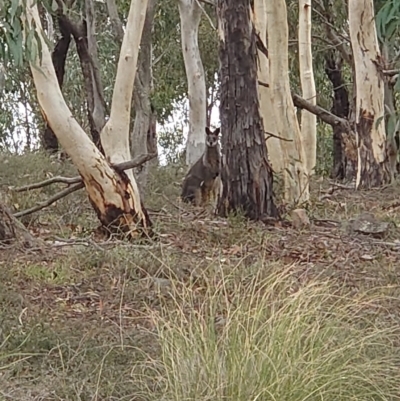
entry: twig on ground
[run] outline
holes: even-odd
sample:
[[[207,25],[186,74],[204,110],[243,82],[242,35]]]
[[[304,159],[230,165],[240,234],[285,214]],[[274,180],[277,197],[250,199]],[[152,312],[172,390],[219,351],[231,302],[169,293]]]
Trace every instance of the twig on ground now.
[[[164,199],[178,210],[182,212],[186,212],[186,210],[173,202],[167,197],[164,194],[162,195]]]
[[[47,242],[47,245],[58,248],[70,246],[77,246],[81,245],[87,247],[92,246],[100,251],[105,251],[109,248],[112,248],[116,246],[127,246],[132,247],[136,249],[154,249],[160,247],[160,244],[145,245],[143,244],[128,244],[122,241],[118,240],[97,242],[89,238],[81,238],[71,239],[63,238],[56,236],[52,239],[55,241],[58,241],[58,243],[51,243]],[[168,244],[161,244],[167,246],[172,246],[172,242]]]
[[[333,183],[332,184],[333,187],[342,189],[347,190],[354,190],[356,188],[354,184],[346,185],[347,184]]]

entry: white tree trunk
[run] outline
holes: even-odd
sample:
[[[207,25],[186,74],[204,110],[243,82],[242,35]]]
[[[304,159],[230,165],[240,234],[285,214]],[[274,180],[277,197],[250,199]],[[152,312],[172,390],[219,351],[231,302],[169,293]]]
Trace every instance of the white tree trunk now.
[[[384,116],[384,83],[382,73],[378,70],[381,63],[381,57],[377,37],[374,15],[374,7],[373,0],[351,0],[349,4],[349,28],[354,60],[356,88],[356,133],[358,148],[358,165],[356,181],[356,187],[365,187],[378,186],[390,180],[386,143],[385,122],[383,117],[378,125],[376,120]]]
[[[313,62],[311,42],[311,34],[312,22],[311,18],[312,8],[312,0],[299,0],[299,31],[298,35],[299,41],[299,57],[300,75],[302,91],[302,97],[312,104],[316,105],[316,92],[313,68]],[[305,165],[307,174],[311,176],[314,172],[316,164],[317,128],[317,122],[316,115],[304,109],[301,112],[301,134],[305,156]]]
[[[44,38],[38,11],[37,5],[33,5],[34,0],[26,0],[26,17],[23,21],[25,30],[35,29],[40,38],[42,50],[41,58],[31,62],[31,70],[43,116],[72,160],[82,177],[90,200],[102,223],[107,226],[111,224],[115,227],[119,225],[122,230],[129,230],[132,234],[137,231],[135,225],[139,220],[145,225],[149,222],[146,212],[142,207],[140,197],[135,180],[131,172],[127,174],[130,180],[122,173],[118,172],[110,166],[108,162],[119,163],[130,159],[129,146],[129,120],[134,74],[136,67],[138,48],[146,10],[147,0],[132,0],[129,16],[119,61],[110,120],[104,128],[102,134],[102,144],[108,160],[104,157],[89,138],[73,116],[64,99],[58,84],[50,53]]]
[[[269,136],[268,132],[277,135],[277,130],[275,122],[276,116],[272,104],[272,93],[271,88],[259,83],[258,88],[261,118],[263,119],[264,129],[266,133],[268,154],[274,172],[281,172],[284,168],[281,144],[279,138]],[[267,19],[266,4],[267,0],[254,0],[254,13],[253,20],[256,32],[258,33],[264,45],[267,45]],[[269,67],[269,61],[267,55],[258,49],[258,55],[259,59],[258,66],[258,81],[266,84],[270,84]]]
[[[304,152],[301,137],[300,129],[291,94],[289,82],[288,63],[288,32],[287,13],[285,0],[266,1],[267,17],[268,23],[267,28],[268,32],[270,79],[270,86],[272,93],[272,103],[275,114],[277,133],[279,136],[286,139],[281,141],[285,170],[284,168],[285,184],[285,200],[290,203],[307,201],[309,198],[309,183],[304,162]]]
[[[198,32],[202,11],[197,0],[178,0],[181,25],[181,38],[183,55],[188,85],[189,113],[189,130],[186,148],[186,163],[190,166],[194,164],[201,156],[205,149],[205,130],[207,118],[206,107],[206,91],[205,76],[200,54],[198,43]]]

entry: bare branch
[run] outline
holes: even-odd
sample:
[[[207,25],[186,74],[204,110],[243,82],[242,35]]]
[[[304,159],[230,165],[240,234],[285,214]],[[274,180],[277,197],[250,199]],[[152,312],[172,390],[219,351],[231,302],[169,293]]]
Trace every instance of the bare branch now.
[[[337,116],[317,105],[314,105],[304,99],[298,95],[292,92],[292,98],[295,106],[301,109],[304,109],[314,114],[326,123],[332,126],[340,126],[343,132],[350,132],[351,130],[348,120],[341,118]]]
[[[270,132],[265,131],[265,133],[267,136],[266,141],[272,137],[283,141],[289,142],[293,142],[293,140],[291,139],[284,138],[280,136],[274,134]]]
[[[84,187],[84,183],[83,182],[79,182],[79,183],[73,185],[59,192],[50,198],[45,201],[39,203],[35,206],[31,208],[12,214],[17,218],[31,214],[44,208],[49,206],[54,203],[58,200]]]
[[[261,81],[259,80],[258,79],[258,84],[261,86],[268,88],[269,88],[269,84]]]
[[[350,126],[349,121],[345,119],[337,116],[330,112],[317,105],[312,104],[298,95],[292,92],[292,98],[295,106],[301,109],[304,109],[317,116],[324,122],[332,126],[340,126],[343,132],[350,132]],[[269,87],[269,84],[261,81],[257,81],[260,86]],[[269,135],[274,136],[272,133],[266,133]]]
[[[57,176],[37,183],[25,185],[20,187],[12,188],[14,187],[9,187],[9,189],[15,192],[23,192],[35,189],[44,188],[42,187],[48,186],[55,183],[63,183],[68,185],[75,184],[79,182],[81,182],[81,177],[71,177],[73,178],[67,177]]]
[[[400,74],[400,69],[395,69],[393,70],[384,70],[382,71],[384,75],[392,77],[398,75],[396,74]]]
[[[216,1],[214,0],[198,0],[201,2],[205,4],[207,4],[211,6],[216,7]]]
[[[211,18],[207,13],[201,3],[200,0],[196,0],[197,3],[200,8],[206,17],[209,22],[211,27],[215,30],[217,29],[213,23],[212,19]]]
[[[56,176],[38,183],[31,184],[24,186],[15,188],[11,187],[9,189],[15,192],[22,192],[34,189],[38,189],[55,183],[64,183],[69,185],[83,182],[80,176],[69,178],[71,177],[66,177]],[[141,165],[154,158],[157,154],[150,154],[142,155],[132,160],[117,164],[112,166],[116,169],[120,171],[124,171],[130,169],[141,166]]]

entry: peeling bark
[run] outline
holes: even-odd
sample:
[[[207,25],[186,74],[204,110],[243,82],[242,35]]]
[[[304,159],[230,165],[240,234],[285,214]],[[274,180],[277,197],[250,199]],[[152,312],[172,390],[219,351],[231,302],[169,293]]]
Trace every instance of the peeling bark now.
[[[71,39],[71,32],[68,26],[64,22],[62,18],[58,18],[58,23],[60,31],[61,36],[56,45],[53,51],[52,56],[52,60],[57,78],[58,84],[62,89],[65,72],[65,64],[68,51]],[[50,153],[54,153],[58,151],[58,142],[57,138],[52,130],[48,124],[46,123],[45,129],[42,136],[42,140],[43,148]]]
[[[43,115],[81,175],[90,200],[102,224],[113,232],[124,233],[130,238],[135,237],[141,228],[143,233],[148,235],[151,222],[141,201],[135,178],[130,170],[125,174],[109,165],[130,160],[129,143],[129,127],[130,107],[139,45],[147,3],[147,0],[132,0],[118,67],[110,119],[102,131],[102,142],[107,159],[101,153],[72,116],[59,87],[49,51],[42,32],[37,6],[32,4],[34,0],[27,0],[23,22],[26,30],[35,29],[41,42],[41,58],[30,62],[38,99]]]
[[[157,132],[153,131],[150,136],[151,125],[153,116],[150,100],[150,95],[152,87],[152,29],[155,11],[156,0],[149,0],[143,30],[138,61],[138,67],[135,79],[134,98],[135,119],[134,124],[133,131],[131,135],[131,149],[132,157],[137,157],[138,155],[148,153],[148,144],[150,137],[153,141]],[[134,171],[141,192],[143,193],[147,183],[148,170],[149,164],[145,163]]]
[[[207,115],[206,106],[206,92],[205,75],[198,44],[198,33],[202,12],[197,0],[178,0],[181,25],[181,34],[182,48],[188,85],[189,113],[189,129],[186,147],[186,162],[188,166],[192,166],[201,156],[205,149],[205,141],[204,130],[206,126]]]
[[[218,0],[217,11],[220,40],[219,48],[221,93],[220,107],[223,161],[221,176],[223,184],[223,191],[218,206],[218,214],[225,215],[230,212],[242,211],[249,219],[260,220],[269,216],[277,216],[277,211],[273,199],[273,191],[272,186],[273,180],[272,169],[269,163],[257,92],[257,65],[256,60],[257,52],[254,28],[250,18],[250,0]]]
[[[363,187],[367,188],[379,186],[390,181],[390,174],[386,144],[385,122],[383,118],[378,125],[377,120],[384,115],[384,86],[380,53],[378,43],[374,15],[374,7],[373,0],[349,1],[349,23],[355,70],[356,86],[356,134],[358,149],[358,165],[356,183],[357,188]]]

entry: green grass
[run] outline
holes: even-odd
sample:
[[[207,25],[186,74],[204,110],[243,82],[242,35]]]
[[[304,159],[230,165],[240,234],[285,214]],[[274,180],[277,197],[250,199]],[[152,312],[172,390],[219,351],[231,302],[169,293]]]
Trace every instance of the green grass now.
[[[398,267],[398,248],[391,246],[399,236],[400,230],[394,227],[381,240],[349,233],[340,226],[313,226],[299,231],[285,225],[273,227],[247,221],[240,214],[223,219],[199,213],[179,201],[179,190],[184,170],[180,165],[151,171],[145,200],[160,240],[147,244],[93,245],[91,233],[99,224],[84,191],[77,192],[46,209],[22,219],[33,233],[47,240],[79,238],[79,243],[50,248],[47,252],[16,253],[11,249],[0,250],[0,400],[45,401],[130,400],[150,401],[221,400],[227,401],[400,400],[400,277]],[[337,191],[321,201],[320,197],[330,184],[315,181],[308,211],[311,218],[336,220],[342,223],[366,210],[374,212],[382,220],[398,222],[397,209],[386,207],[397,202],[400,192],[396,185],[377,191],[365,192]],[[25,156],[7,156],[0,173],[2,186],[32,184],[54,175],[75,176],[76,172],[69,162],[59,162],[39,153]],[[21,193],[8,192],[8,202],[20,211],[46,199],[61,189],[62,185]]]
[[[175,292],[176,308],[167,307],[154,317],[158,330],[162,351],[160,362],[160,375],[163,379],[162,398],[175,401],[204,400],[289,400],[293,401],[318,400],[393,400],[399,398],[398,390],[400,383],[399,354],[394,345],[396,329],[377,326],[374,308],[380,302],[378,297],[362,293],[353,298],[333,294],[330,284],[323,281],[314,281],[299,289],[288,271],[284,271],[265,278],[255,275],[239,282],[230,276],[224,276],[207,288],[203,299],[200,303],[192,289],[185,288]]]

